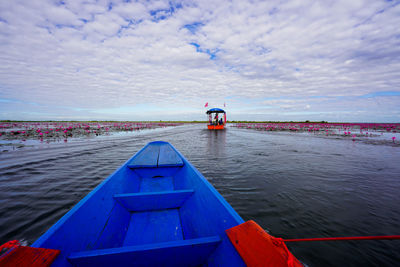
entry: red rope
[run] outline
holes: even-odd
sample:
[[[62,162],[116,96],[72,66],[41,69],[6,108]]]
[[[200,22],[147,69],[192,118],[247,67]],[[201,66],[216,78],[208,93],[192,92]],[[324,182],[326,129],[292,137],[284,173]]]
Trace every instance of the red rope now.
[[[348,237],[336,237],[318,238],[314,238],[294,239],[283,239],[284,242],[294,242],[313,241],[332,241],[351,240],[387,240],[400,239],[400,235],[391,235],[387,236],[368,236]]]

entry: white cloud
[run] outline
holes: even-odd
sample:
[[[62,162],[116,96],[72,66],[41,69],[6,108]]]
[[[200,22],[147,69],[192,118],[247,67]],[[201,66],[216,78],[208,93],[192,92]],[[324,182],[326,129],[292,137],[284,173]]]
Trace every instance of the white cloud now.
[[[265,1],[261,2],[229,1],[170,2],[166,1],[113,2],[103,1],[65,1],[63,5],[50,1],[16,1],[0,5],[0,82],[0,99],[14,99],[23,103],[34,102],[41,106],[41,112],[55,115],[78,108],[90,111],[99,116],[99,110],[107,108],[105,119],[113,118],[112,111],[124,106],[133,115],[128,118],[133,118],[143,104],[153,108],[150,119],[175,114],[168,106],[179,106],[183,113],[192,113],[207,102],[221,105],[226,101],[232,114],[249,113],[270,116],[272,111],[281,114],[284,109],[301,114],[305,109],[313,114],[325,114],[326,120],[339,118],[329,114],[346,114],[342,119],[352,119],[347,113],[357,107],[365,111],[372,120],[398,120],[399,109],[396,96],[376,97],[388,104],[375,106],[379,111],[373,111],[360,96],[375,92],[400,92],[400,29],[400,6],[395,2],[373,1]],[[9,105],[0,109],[1,118],[10,116]],[[195,119],[201,119],[204,114],[201,110]],[[64,112],[58,111],[57,106],[64,106]],[[163,106],[166,112],[158,111],[158,106]],[[34,109],[27,104],[25,112]],[[327,108],[332,113],[323,113]],[[44,112],[51,108],[55,112]],[[122,116],[116,112],[114,118]],[[71,116],[79,116],[71,111]]]
[[[131,2],[127,3],[123,3],[119,5],[112,9],[112,13],[113,12],[117,14],[123,18],[127,20],[133,20],[137,21],[145,19],[148,19],[150,16],[148,11],[144,5],[140,3],[134,2]]]
[[[60,24],[63,25],[68,25],[79,26],[83,24],[83,22],[79,20],[77,16],[69,10],[65,8],[62,6],[53,6],[45,10],[45,14],[43,14],[44,16],[50,23],[58,25]]]

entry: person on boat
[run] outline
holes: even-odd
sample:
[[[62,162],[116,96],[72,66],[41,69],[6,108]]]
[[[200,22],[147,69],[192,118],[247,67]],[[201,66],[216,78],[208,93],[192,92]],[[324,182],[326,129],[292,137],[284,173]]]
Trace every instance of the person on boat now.
[[[214,118],[214,125],[218,125],[218,114],[217,112]]]
[[[220,118],[219,123],[219,125],[223,125],[223,120],[224,119]]]

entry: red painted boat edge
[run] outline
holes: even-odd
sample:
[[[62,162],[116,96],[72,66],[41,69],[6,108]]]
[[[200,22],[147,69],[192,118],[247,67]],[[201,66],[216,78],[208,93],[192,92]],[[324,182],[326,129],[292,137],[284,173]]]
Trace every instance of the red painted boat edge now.
[[[208,125],[208,129],[211,130],[223,130],[225,126],[226,125]]]
[[[58,250],[43,248],[36,248],[24,246],[21,246],[17,240],[13,240],[6,243],[0,246],[0,252],[4,252],[0,256],[0,266],[5,267],[29,266],[32,267],[46,267],[50,266],[55,259],[61,252]]]
[[[251,220],[226,230],[226,233],[234,246],[248,267],[263,266],[288,267],[299,267],[303,266],[298,259],[296,259],[286,246],[282,239],[273,237],[264,231],[258,224]]]

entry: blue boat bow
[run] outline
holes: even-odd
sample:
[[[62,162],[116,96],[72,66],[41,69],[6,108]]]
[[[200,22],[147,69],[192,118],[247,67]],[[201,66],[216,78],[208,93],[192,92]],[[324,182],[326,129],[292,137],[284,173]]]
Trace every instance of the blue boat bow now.
[[[246,266],[226,235],[224,231],[245,222],[236,212],[191,163],[168,142],[156,141],[148,144],[92,191],[34,243],[32,247],[56,249],[62,251],[51,266]]]

